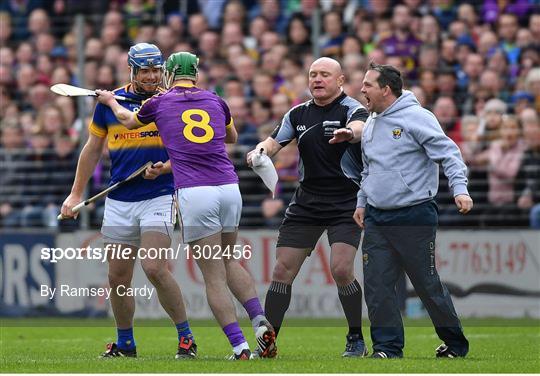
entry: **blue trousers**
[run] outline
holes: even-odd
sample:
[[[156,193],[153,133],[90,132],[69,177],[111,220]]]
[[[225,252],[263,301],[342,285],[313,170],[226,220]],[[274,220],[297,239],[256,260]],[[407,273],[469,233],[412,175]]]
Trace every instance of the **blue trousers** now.
[[[540,229],[540,204],[536,204],[531,208],[530,213],[530,227],[534,229]]]
[[[441,282],[435,266],[435,241],[438,218],[437,206],[432,200],[415,206],[393,210],[380,210],[367,204],[364,221],[364,239],[362,245],[365,295],[371,327],[371,335],[374,352],[383,351],[390,357],[403,357],[404,331],[396,291],[396,283],[402,270],[406,272],[429,315],[441,340],[455,352],[463,356],[467,354],[469,346],[464,334],[450,295],[447,289]]]

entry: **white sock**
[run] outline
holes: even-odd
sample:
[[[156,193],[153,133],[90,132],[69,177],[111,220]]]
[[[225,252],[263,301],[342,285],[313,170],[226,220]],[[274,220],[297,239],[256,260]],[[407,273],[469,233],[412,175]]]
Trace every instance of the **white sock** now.
[[[255,332],[258,328],[259,327],[259,323],[262,321],[267,321],[266,317],[263,315],[258,315],[251,320],[252,326]]]
[[[244,342],[239,345],[234,347],[233,346],[233,350],[234,354],[239,355],[244,349],[248,349],[249,351],[249,346],[247,342]]]

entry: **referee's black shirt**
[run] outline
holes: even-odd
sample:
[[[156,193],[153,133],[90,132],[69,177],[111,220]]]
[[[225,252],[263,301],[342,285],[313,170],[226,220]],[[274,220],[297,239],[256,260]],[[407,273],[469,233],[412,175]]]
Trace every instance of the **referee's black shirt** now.
[[[294,139],[298,142],[300,157],[299,167],[301,188],[310,193],[317,195],[355,195],[360,187],[344,175],[341,166],[341,160],[346,152],[361,168],[361,148],[360,143],[352,144],[347,143],[329,144],[329,140],[333,137],[333,131],[346,126],[349,122],[358,120],[365,122],[368,116],[367,110],[356,100],[343,93],[330,104],[323,106],[318,106],[311,100],[296,106],[285,114],[280,124],[273,132],[271,136],[283,147]]]

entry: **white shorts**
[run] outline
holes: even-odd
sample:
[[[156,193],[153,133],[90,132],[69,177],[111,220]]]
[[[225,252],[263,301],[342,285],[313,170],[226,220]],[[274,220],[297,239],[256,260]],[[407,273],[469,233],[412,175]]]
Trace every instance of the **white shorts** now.
[[[238,184],[227,184],[216,186],[205,186],[185,188],[181,188],[176,191],[182,230],[183,242],[188,243],[201,239],[220,232],[235,232],[240,222],[242,207],[242,200]]]
[[[173,199],[173,195],[164,195],[152,199],[135,202],[127,202],[106,198],[104,214],[101,232],[106,243],[116,243],[129,244],[138,247],[140,243],[140,235],[144,232],[152,231],[162,233],[171,237],[175,222],[175,211]]]

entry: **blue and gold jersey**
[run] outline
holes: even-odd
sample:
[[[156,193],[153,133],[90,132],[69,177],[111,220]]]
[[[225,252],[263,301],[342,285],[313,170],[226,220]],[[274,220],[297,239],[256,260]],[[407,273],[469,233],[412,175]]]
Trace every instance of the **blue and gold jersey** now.
[[[124,179],[148,161],[156,162],[161,161],[165,163],[169,158],[158,132],[156,125],[152,123],[134,130],[129,130],[118,121],[110,108],[98,102],[89,128],[90,133],[101,138],[107,137],[107,143],[111,159],[111,179],[109,186]],[[141,177],[137,177],[130,182],[109,193],[108,197],[115,200],[133,202],[147,200],[174,192],[173,179],[172,174],[164,174],[153,180],[146,180]],[[145,98],[129,91],[129,85],[113,91],[117,95],[135,99],[142,102]],[[119,101],[121,105],[131,111],[138,111],[142,104]]]

